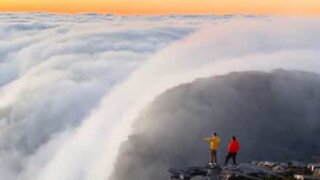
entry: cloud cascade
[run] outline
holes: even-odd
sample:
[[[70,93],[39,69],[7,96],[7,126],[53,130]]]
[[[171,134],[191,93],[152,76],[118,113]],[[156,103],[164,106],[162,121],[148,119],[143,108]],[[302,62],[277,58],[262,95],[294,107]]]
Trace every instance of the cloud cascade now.
[[[128,75],[143,64],[153,54],[160,49],[192,32],[197,27],[193,25],[173,25],[169,22],[160,24],[141,18],[134,18],[116,17],[108,15],[74,15],[26,14],[0,14],[0,130],[0,175],[8,180],[15,179],[34,179],[39,172],[39,168],[46,164],[64,140],[68,138],[90,112],[111,89],[126,79]]]
[[[168,89],[183,83],[188,83],[199,77],[207,77],[237,71],[252,70],[269,71],[275,68],[296,69],[318,72],[320,66],[318,61],[320,42],[316,39],[319,28],[319,19],[309,19],[266,18],[218,16],[180,16],[124,17],[108,15],[90,14],[76,15],[24,14],[0,14],[0,21],[0,116],[0,126],[1,130],[0,141],[0,174],[8,180],[14,179],[29,180],[33,179],[46,180],[56,179],[67,180],[107,180],[113,169],[121,142],[125,141],[131,132],[131,125],[140,112],[159,95]]]

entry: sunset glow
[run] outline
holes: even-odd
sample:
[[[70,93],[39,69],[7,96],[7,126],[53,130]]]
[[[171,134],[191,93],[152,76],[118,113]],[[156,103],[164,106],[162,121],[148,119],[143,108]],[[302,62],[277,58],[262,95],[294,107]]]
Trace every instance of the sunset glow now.
[[[24,12],[41,11],[60,13],[75,13],[94,12],[101,13],[124,14],[233,14],[237,13],[254,14],[265,14],[288,15],[320,15],[320,0],[203,0],[199,1],[193,0],[119,0],[80,0],[76,1],[60,0],[27,0],[23,1],[19,0],[0,0],[0,11],[5,12]]]

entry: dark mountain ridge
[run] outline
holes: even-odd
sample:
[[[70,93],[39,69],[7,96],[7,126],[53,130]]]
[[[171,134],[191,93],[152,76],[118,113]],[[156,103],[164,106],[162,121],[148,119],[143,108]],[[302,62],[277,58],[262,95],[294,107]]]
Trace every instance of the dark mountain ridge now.
[[[140,117],[135,121],[133,133],[127,141],[123,143],[112,176],[112,180],[160,180],[167,179],[168,175],[167,171],[169,167],[176,167],[181,168],[206,164],[209,155],[207,142],[203,141],[203,137],[208,137],[213,132],[217,132],[222,142],[218,152],[218,161],[222,162],[227,152],[227,145],[232,135],[238,136],[241,146],[238,157],[240,161],[262,160],[275,161],[289,161],[293,160],[304,161],[315,161],[320,155],[320,141],[318,136],[320,129],[320,76],[315,73],[296,71],[276,70],[271,72],[239,72],[208,78],[200,79],[188,84],[184,84],[169,90],[161,95],[141,113]]]

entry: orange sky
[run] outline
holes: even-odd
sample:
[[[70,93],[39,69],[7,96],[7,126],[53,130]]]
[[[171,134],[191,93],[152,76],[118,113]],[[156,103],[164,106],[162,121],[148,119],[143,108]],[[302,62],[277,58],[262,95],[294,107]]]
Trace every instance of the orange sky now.
[[[320,15],[320,0],[0,0],[0,11],[43,11],[63,13],[72,13],[95,12],[102,13],[125,14],[165,14],[169,13],[184,14],[231,14],[235,13],[256,14],[299,15]]]

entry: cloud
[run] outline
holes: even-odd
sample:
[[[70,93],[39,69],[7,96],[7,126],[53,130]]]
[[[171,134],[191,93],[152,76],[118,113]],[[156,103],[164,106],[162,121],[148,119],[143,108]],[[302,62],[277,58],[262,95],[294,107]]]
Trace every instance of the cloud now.
[[[0,140],[0,156],[1,176],[7,179],[34,179],[40,171],[39,168],[45,166],[63,143],[81,123],[98,104],[103,96],[120,83],[126,79],[129,74],[139,67],[154,53],[173,41],[180,39],[193,31],[194,26],[170,26],[165,24],[153,25],[151,21],[141,22],[150,26],[142,28],[129,20],[123,18],[110,22],[114,18],[112,16],[96,15],[100,17],[85,15],[76,15],[24,14],[0,14],[0,20],[0,73],[0,127],[1,131]]]
[[[269,71],[278,68],[318,71],[319,43],[316,39],[319,28],[318,19],[291,19],[271,17],[230,17],[208,16],[189,17],[181,16],[127,17],[104,15],[84,15],[16,14],[1,14],[1,27],[10,26],[10,23],[35,24],[45,24],[44,28],[19,28],[22,26],[12,26],[14,30],[0,32],[1,37],[7,36],[0,46],[10,51],[0,51],[1,61],[0,72],[6,72],[0,79],[0,101],[1,125],[0,146],[1,152],[0,165],[7,172],[1,172],[9,178],[25,180],[34,179],[48,180],[52,179],[71,180],[102,180],[111,174],[120,145],[131,132],[131,125],[141,112],[159,95],[167,90],[180,84],[190,82],[197,78],[224,74],[234,71],[254,70]],[[11,70],[2,71],[5,67]]]

